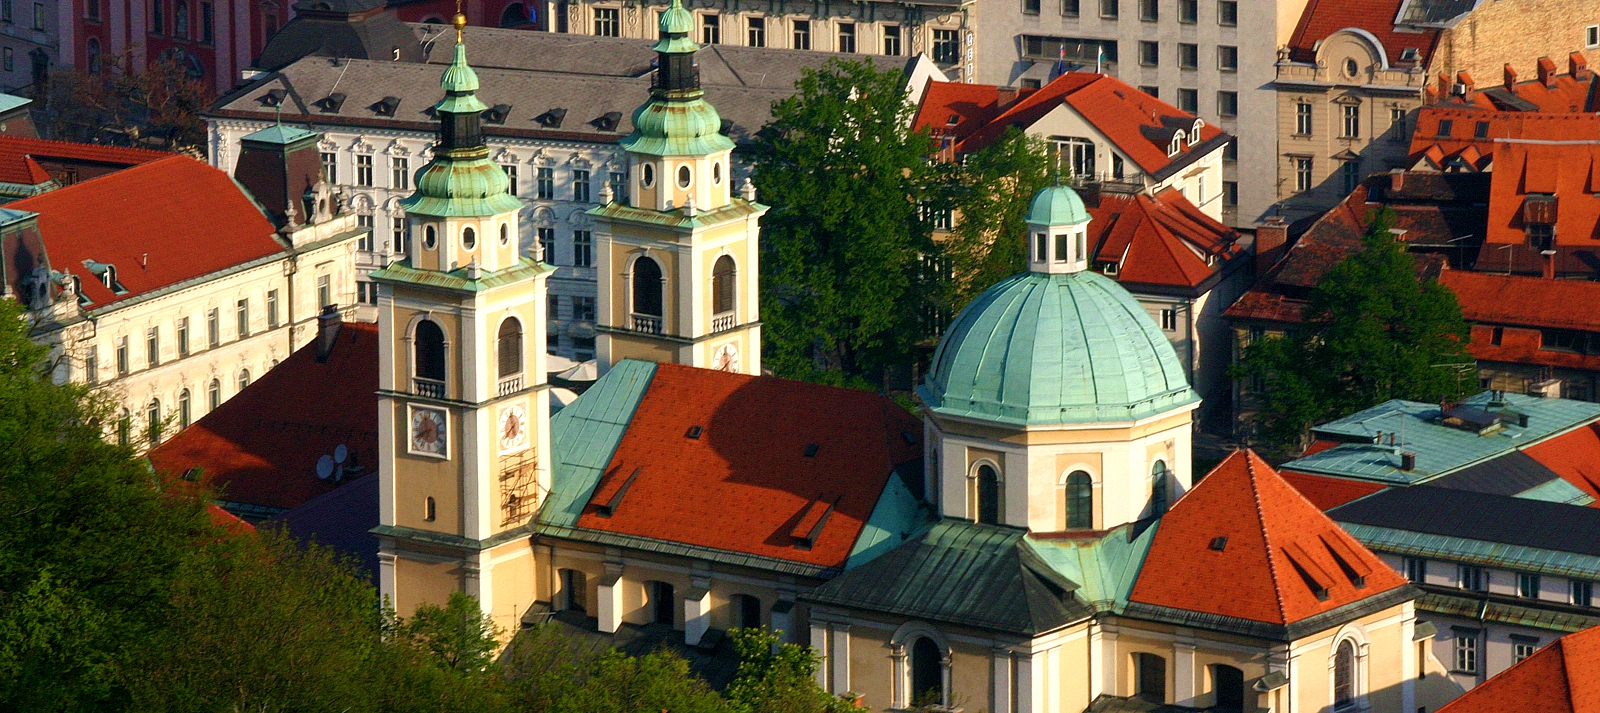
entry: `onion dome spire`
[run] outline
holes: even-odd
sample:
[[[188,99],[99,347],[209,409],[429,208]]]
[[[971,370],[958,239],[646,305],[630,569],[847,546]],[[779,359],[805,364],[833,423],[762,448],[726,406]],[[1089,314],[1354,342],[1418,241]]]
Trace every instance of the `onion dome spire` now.
[[[626,151],[654,156],[687,156],[706,155],[734,148],[733,141],[723,134],[722,119],[714,107],[705,100],[694,55],[701,47],[688,37],[694,26],[693,18],[679,0],[673,0],[668,9],[662,13],[659,25],[661,37],[653,47],[658,54],[657,67],[652,84],[651,99],[635,111],[632,117],[634,131],[619,143]]]

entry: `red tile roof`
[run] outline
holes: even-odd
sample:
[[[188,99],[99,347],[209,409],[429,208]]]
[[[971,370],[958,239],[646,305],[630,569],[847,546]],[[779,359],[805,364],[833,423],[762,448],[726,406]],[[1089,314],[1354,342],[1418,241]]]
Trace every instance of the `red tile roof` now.
[[[1173,164],[1193,157],[1195,148],[1224,135],[1220,128],[1206,124],[1200,131],[1200,142],[1192,145],[1185,141],[1179,155],[1167,156],[1168,145],[1176,130],[1189,131],[1196,118],[1113,77],[1090,73],[1069,72],[1025,96],[962,140],[956,149],[960,153],[976,151],[998,138],[1012,125],[1029,127],[1063,104],[1067,105],[1098,131],[1143,172],[1155,174]],[[928,120],[938,120],[937,116],[928,113]]]
[[[1281,471],[1280,476],[1319,509],[1325,511],[1385,489],[1381,484],[1289,471]],[[1324,450],[1337,444],[1325,443]],[[1308,449],[1306,455],[1311,455],[1314,451]]]
[[[1555,143],[1502,141],[1495,144],[1485,245],[1480,253],[1476,269],[1488,271],[1505,270],[1509,264],[1512,270],[1537,274],[1544,273],[1544,258],[1528,248],[1523,219],[1524,205],[1529,193],[1553,193],[1558,202],[1555,227],[1555,271],[1557,275],[1600,276],[1600,269],[1594,265],[1595,242],[1600,239],[1600,197],[1593,192],[1600,187],[1600,138],[1581,143]]]
[[[1522,713],[1600,713],[1600,627],[1566,635],[1491,678],[1439,709],[1437,713],[1502,713],[1506,711],[1518,711]]]
[[[949,137],[964,139],[993,119],[1001,111],[1000,102],[1001,87],[993,85],[930,81],[925,91],[913,123],[915,130],[927,129],[934,137]],[[1032,93],[1033,89],[1019,90],[1020,94]]]
[[[1550,73],[1549,85],[1538,80],[1537,68],[1526,76],[1534,77],[1507,87],[1504,80],[1490,84],[1480,82],[1463,97],[1451,97],[1448,101],[1452,104],[1464,104],[1481,109],[1562,113],[1590,112],[1600,110],[1596,103],[1600,99],[1593,94],[1592,88],[1596,80],[1593,72],[1580,68],[1581,78],[1574,78],[1571,73],[1556,74],[1554,62],[1548,58],[1540,58]],[[1438,87],[1430,87],[1429,94],[1438,99]]]
[[[171,477],[195,467],[204,469],[204,476],[218,491],[221,500],[271,508],[290,509],[337,487],[333,482],[316,478],[316,462],[342,444],[350,450],[352,463],[369,473],[377,467],[378,361],[378,328],[374,324],[344,323],[327,360],[318,362],[315,342],[303,347],[228,401],[149,453],[154,469]],[[202,393],[193,395],[194,404],[202,402]]]
[[[1524,453],[1556,473],[1579,489],[1598,500],[1594,505],[1600,508],[1600,424],[1591,423],[1585,426],[1525,448]]]
[[[1252,450],[1234,452],[1206,476],[1162,518],[1130,596],[1130,601],[1273,624],[1287,625],[1405,585],[1405,580],[1320,511]],[[1226,537],[1221,550],[1213,544]],[[1362,578],[1359,587],[1352,576]]]
[[[1600,332],[1600,314],[1593,306],[1600,303],[1600,283],[1574,280],[1558,280],[1471,271],[1445,270],[1438,279],[1455,293],[1464,317],[1469,321],[1490,324],[1584,330]]]
[[[1204,214],[1177,190],[1170,188],[1157,195],[1102,193],[1089,210],[1091,217],[1089,242],[1094,247],[1095,263],[1117,263],[1117,280],[1121,282],[1195,288],[1208,280],[1243,250],[1236,245],[1237,232]]]
[[[219,506],[212,504],[207,507],[208,518],[213,525],[227,530],[234,533],[239,534],[255,531],[255,527]]]
[[[192,158],[174,155],[6,205],[10,209],[39,213],[38,224],[52,269],[79,275],[85,295],[98,307],[285,251],[268,220],[227,174]],[[126,294],[115,294],[90,273],[85,261],[112,264]]]
[[[38,164],[38,159],[51,159],[69,162],[128,167],[170,157],[175,154],[151,150],[8,136],[0,136],[0,182],[37,185],[50,180],[50,174]]]
[[[1476,324],[1471,327],[1470,341],[1467,346],[1468,353],[1480,362],[1499,362],[1600,371],[1600,355],[1590,355],[1567,351],[1547,350],[1542,348],[1542,334],[1538,328],[1501,327],[1500,344],[1493,344],[1493,331],[1496,327],[1484,324]]]
[[[886,398],[869,392],[661,363],[577,525],[581,528],[633,535],[822,566],[843,567],[895,466],[920,459],[921,422]],[[599,515],[599,506],[608,505],[626,484],[627,490],[610,518]],[[797,547],[799,536],[814,536],[810,550]],[[685,436],[694,425],[703,430],[697,439]],[[811,443],[818,446],[813,457],[804,454]]]
[[[1440,30],[1432,29],[1399,31],[1395,25],[1402,0],[1313,0],[1305,8],[1288,44],[1293,60],[1301,62],[1315,62],[1317,45],[1338,31],[1349,28],[1359,29],[1369,33],[1379,41],[1390,65],[1400,63],[1404,49],[1417,49],[1421,60],[1418,66],[1426,66],[1437,41]]]
[[[1600,114],[1497,111],[1448,105],[1423,107],[1419,112],[1410,148],[1412,166],[1425,157],[1432,161],[1435,169],[1442,168],[1447,160],[1460,156],[1478,170],[1489,170],[1497,139],[1557,140],[1562,141],[1600,139]],[[1448,132],[1441,133],[1441,121],[1450,121]],[[1474,152],[1463,155],[1469,148]]]

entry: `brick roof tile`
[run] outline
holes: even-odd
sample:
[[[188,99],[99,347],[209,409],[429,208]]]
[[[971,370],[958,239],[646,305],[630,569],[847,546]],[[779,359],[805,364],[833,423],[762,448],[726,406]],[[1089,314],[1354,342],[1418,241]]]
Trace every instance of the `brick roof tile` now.
[[[49,175],[35,159],[59,159],[83,163],[93,163],[116,166],[132,166],[170,157],[175,154],[151,150],[10,136],[0,137],[0,182],[35,185],[51,180]]]
[[[1341,29],[1353,28],[1365,31],[1382,43],[1387,62],[1392,65],[1401,61],[1401,56],[1406,49],[1418,49],[1420,65],[1425,67],[1437,42],[1439,31],[1434,29],[1399,31],[1394,24],[1403,0],[1313,0],[1305,8],[1299,22],[1288,43],[1293,60],[1303,62],[1315,61],[1318,44]]]
[[[1600,710],[1600,628],[1594,628],[1567,635],[1496,675],[1440,709],[1437,713],[1499,713],[1512,710],[1530,713],[1595,713]]]

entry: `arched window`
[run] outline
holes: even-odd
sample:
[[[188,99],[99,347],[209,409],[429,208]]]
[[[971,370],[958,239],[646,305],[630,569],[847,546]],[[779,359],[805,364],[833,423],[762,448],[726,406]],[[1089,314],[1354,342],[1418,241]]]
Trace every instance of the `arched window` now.
[[[220,406],[221,398],[221,393],[220,380],[213,378],[208,387],[208,412],[216,409]]]
[[[685,189],[689,187],[691,183],[692,175],[691,168],[687,165],[682,165],[678,170],[678,186]]]
[[[1239,669],[1228,665],[1218,664],[1212,667],[1213,678],[1214,700],[1212,710],[1218,713],[1243,713],[1246,695],[1243,672]]]
[[[567,569],[560,569],[559,573],[562,595],[562,610],[585,612],[586,608],[587,583],[585,574],[581,570]]]
[[[760,628],[762,624],[762,607],[760,598],[751,595],[737,594],[730,598],[738,628]]]
[[[436,500],[431,496],[426,496],[424,503],[424,510],[423,519],[430,522],[435,521],[437,515]]]
[[[180,391],[178,402],[180,429],[189,427],[191,421],[191,392],[187,389]]]
[[[439,325],[431,320],[422,320],[416,326],[414,338],[414,375],[419,378],[443,382],[446,378],[444,335]]]
[[[720,314],[733,312],[735,308],[736,285],[735,272],[735,265],[731,256],[723,255],[716,260],[712,271],[713,291],[713,314]]]
[[[1000,519],[999,486],[999,479],[997,470],[992,465],[984,464],[977,469],[975,488],[976,502],[976,518],[979,523],[998,524]]]
[[[147,407],[147,435],[151,446],[159,445],[161,438],[161,405],[158,399],[150,401]]]
[[[118,445],[127,446],[131,444],[131,416],[128,410],[123,408],[117,426],[117,433]]]
[[[652,581],[645,584],[647,599],[651,609],[653,622],[673,625],[675,620],[675,596],[674,587],[669,583],[658,581]]]
[[[86,46],[87,62],[89,73],[98,74],[101,69],[101,50],[99,40],[91,37],[87,41]]]
[[[640,257],[634,262],[632,281],[632,312],[637,315],[659,318],[663,316],[663,300],[662,269],[656,261],[649,257]]]
[[[1136,676],[1135,682],[1136,686],[1135,695],[1151,703],[1162,704],[1166,702],[1166,660],[1158,655],[1146,653],[1134,653]]]
[[[509,28],[518,26],[528,22],[528,17],[527,12],[521,3],[514,3],[509,5],[504,9],[500,22],[500,27]]]
[[[187,38],[189,31],[189,10],[187,0],[177,0],[174,6],[174,35],[180,38]]]
[[[1169,503],[1168,495],[1169,491],[1169,481],[1167,465],[1163,460],[1156,460],[1152,468],[1151,493],[1151,516],[1161,516],[1167,511]]]
[[[432,225],[425,226],[423,244],[424,249],[430,250],[434,249],[437,243],[437,234],[436,227]]]
[[[503,379],[509,376],[521,374],[523,370],[523,363],[522,331],[520,327],[520,321],[514,317],[509,317],[502,322],[498,334],[498,376]]]
[[[720,185],[722,181],[722,170],[720,162],[713,162],[712,167],[712,171],[713,183],[716,185]]]
[[[911,647],[910,660],[911,695],[909,701],[913,706],[934,705],[942,705],[945,698],[943,668],[943,653],[938,644],[931,638],[924,636],[918,638]]]
[[[240,391],[242,391],[251,384],[251,375],[248,369],[245,369],[240,372],[238,379],[238,387]]]
[[[1334,709],[1339,710],[1351,707],[1356,703],[1355,661],[1355,644],[1348,639],[1340,643],[1336,650],[1334,664]]]
[[[475,230],[470,227],[465,227],[462,233],[462,242],[464,249],[471,250],[475,248],[476,242],[476,237]]]
[[[645,163],[641,167],[641,185],[645,188],[651,188],[654,183],[654,168],[652,164]]]
[[[1080,470],[1069,474],[1066,483],[1066,504],[1067,510],[1066,527],[1070,529],[1093,528],[1093,501],[1092,480],[1089,474]]]
[[[508,246],[510,241],[510,236],[509,225],[503,222],[500,226],[499,233],[499,242],[502,247]]]

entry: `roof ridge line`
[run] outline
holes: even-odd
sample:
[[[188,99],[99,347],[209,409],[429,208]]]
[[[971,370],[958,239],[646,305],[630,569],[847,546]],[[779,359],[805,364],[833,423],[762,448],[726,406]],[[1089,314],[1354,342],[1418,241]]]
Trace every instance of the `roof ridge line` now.
[[[1251,450],[1246,449],[1238,451],[1245,460],[1246,476],[1251,488],[1252,499],[1263,539],[1275,599],[1280,617],[1285,625],[1290,622],[1283,599],[1277,561],[1274,556],[1272,543],[1265,520],[1261,502],[1261,495],[1254,468]]]

